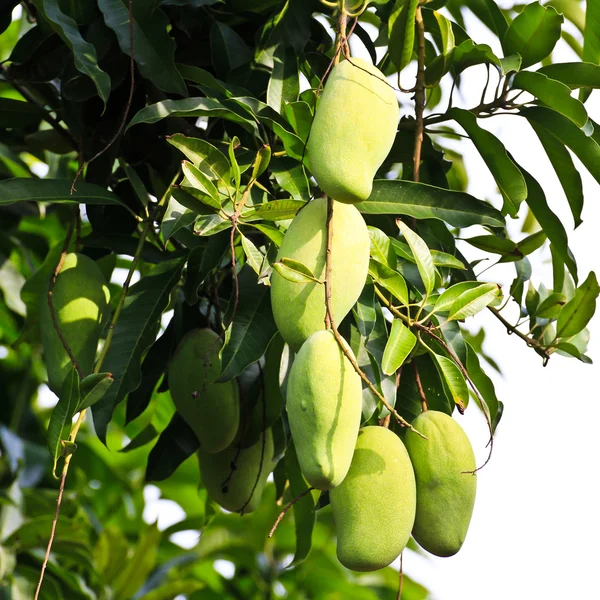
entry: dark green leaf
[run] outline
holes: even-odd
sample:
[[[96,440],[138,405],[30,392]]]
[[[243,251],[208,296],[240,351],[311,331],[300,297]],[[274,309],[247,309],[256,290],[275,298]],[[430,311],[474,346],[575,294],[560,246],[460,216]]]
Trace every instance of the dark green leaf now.
[[[565,63],[556,63],[543,66],[537,72],[542,73],[550,78],[561,82],[573,89],[580,88],[600,88],[600,65],[589,63],[591,62],[567,62]]]
[[[520,204],[527,196],[527,187],[522,173],[508,155],[504,146],[498,138],[489,132],[479,127],[475,116],[467,110],[453,108],[450,112],[451,117],[466,131],[493,175],[505,201],[505,211],[512,216],[516,217]]]
[[[300,91],[300,84],[297,57],[292,47],[281,43],[277,48],[273,56],[274,63],[271,77],[267,89],[267,104],[279,113],[284,113],[285,103],[296,102]]]
[[[482,396],[485,402],[494,430],[497,425],[501,414],[501,404],[498,400],[493,382],[480,365],[479,359],[477,354],[470,344],[466,342],[467,358],[465,367],[471,379]]]
[[[412,56],[415,36],[415,20],[416,10],[419,3],[418,0],[396,0],[395,4],[389,19],[389,52],[391,60],[400,71],[410,62]]]
[[[0,127],[8,129],[17,129],[35,126],[40,122],[44,115],[44,111],[37,106],[31,103],[9,98],[0,97]]]
[[[560,39],[563,17],[552,6],[542,6],[538,1],[526,5],[524,9],[512,22],[503,38],[502,43],[505,55],[518,54],[522,57],[522,69],[541,61],[551,53],[556,43]]]
[[[469,67],[480,64],[492,64],[500,68],[501,66],[500,60],[495,55],[490,47],[485,44],[476,44],[470,39],[463,42],[455,48],[452,57],[452,66],[455,73],[458,74]]]
[[[386,214],[405,215],[419,219],[432,218],[445,221],[456,227],[465,227],[476,224],[494,227],[504,227],[504,218],[500,212],[487,203],[478,200],[466,193],[452,191],[420,183],[396,180],[374,180],[372,193],[369,199],[356,205],[360,212],[367,214]]]
[[[77,412],[90,407],[103,397],[107,390],[112,384],[114,381],[112,374],[104,372],[105,373],[95,373],[87,376],[81,381],[80,390],[80,402],[77,408]]]
[[[586,5],[586,13],[584,34],[583,61],[596,64],[600,64],[600,2],[597,0],[587,0]]]
[[[226,24],[214,19],[210,31],[210,42],[212,62],[219,76],[225,78],[231,70],[235,69],[251,61],[252,57],[252,53],[250,49],[237,32]]]
[[[502,41],[508,28],[506,19],[495,0],[464,0],[463,4],[467,7]]]

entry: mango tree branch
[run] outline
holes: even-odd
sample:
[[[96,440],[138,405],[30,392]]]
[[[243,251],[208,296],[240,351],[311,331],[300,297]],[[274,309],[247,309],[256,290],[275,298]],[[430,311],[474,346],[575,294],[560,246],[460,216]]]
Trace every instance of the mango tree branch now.
[[[417,53],[417,72],[415,88],[415,116],[416,120],[415,141],[413,160],[414,168],[413,178],[415,182],[419,182],[420,176],[420,168],[422,147],[424,135],[424,122],[423,115],[426,101],[425,86],[425,73],[424,69],[425,61],[425,29],[421,9],[418,5],[415,17],[418,48]]]
[[[423,434],[418,431],[395,410],[369,379],[359,366],[356,359],[343,338],[337,329],[333,315],[331,305],[331,251],[334,232],[332,222],[334,207],[334,200],[329,197],[327,199],[327,238],[326,261],[325,294],[326,313],[328,317],[331,330],[342,351],[360,377],[371,391],[382,403],[390,412],[401,425],[407,427],[422,438],[427,439]]]

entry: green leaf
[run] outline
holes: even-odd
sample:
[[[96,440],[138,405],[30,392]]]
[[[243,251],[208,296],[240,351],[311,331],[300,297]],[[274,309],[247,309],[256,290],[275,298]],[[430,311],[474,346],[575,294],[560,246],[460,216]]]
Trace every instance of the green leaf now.
[[[391,268],[395,267],[397,263],[397,260],[391,246],[392,241],[384,232],[377,228],[371,226],[367,226],[370,240],[370,256],[376,261]]]
[[[248,366],[261,358],[277,330],[273,317],[269,300],[269,286],[261,285],[257,283],[255,274],[249,268],[244,268],[239,275],[239,296],[240,300],[233,322],[230,326],[230,334],[227,342],[222,351],[222,371],[218,381],[222,382],[230,380],[242,373]]]
[[[412,252],[420,275],[426,291],[426,296],[430,295],[434,288],[435,282],[435,269],[430,250],[424,241],[416,233],[400,220],[397,220],[397,224],[402,234],[406,240]]]
[[[477,248],[486,252],[491,253],[499,254],[504,256],[509,255],[514,255],[520,258],[522,257],[520,253],[517,249],[517,245],[511,240],[492,235],[483,235],[470,238],[464,238],[464,241]]]
[[[294,200],[277,200],[266,202],[252,207],[247,210],[243,211],[240,218],[241,222],[249,222],[258,220],[277,221],[293,218],[300,208],[302,208],[306,203],[302,201]]]
[[[583,61],[598,64],[600,63],[600,2],[597,0],[587,0],[586,5],[586,13],[584,34]]]
[[[18,178],[0,181],[0,206],[25,201],[62,203],[81,203],[99,205],[108,204],[124,206],[120,199],[113,193],[95,184],[80,182],[76,184],[76,190],[70,195],[72,181],[57,179],[41,179]]]
[[[600,293],[600,289],[594,272],[590,272],[587,278],[581,286],[577,288],[575,295],[568,303],[563,306],[558,317],[556,333],[556,338],[562,338],[574,336],[584,329],[594,314],[596,307],[596,299]]]
[[[473,289],[463,292],[452,304],[449,309],[447,320],[462,320],[479,312],[497,298],[501,291],[500,287],[496,284],[492,283],[485,283]]]
[[[75,21],[62,11],[58,0],[35,0],[34,3],[39,11],[52,23],[54,28],[72,52],[76,69],[91,79],[95,86],[97,92],[106,107],[112,84],[109,75],[98,66],[98,58],[94,45],[86,41],[82,36]]]
[[[552,51],[561,35],[561,28],[564,18],[552,6],[543,6],[537,1],[526,5],[523,11],[513,20],[501,41],[506,56],[513,54],[519,54],[522,58],[522,69],[544,60]]]
[[[458,366],[453,361],[430,350],[430,353],[433,358],[439,373],[445,383],[450,394],[456,405],[463,411],[467,405],[469,396],[467,384],[465,379]]]
[[[364,287],[354,309],[357,326],[361,336],[368,338],[375,327],[377,316],[377,312],[375,306],[376,300],[375,298],[374,287],[372,283],[367,282]]]
[[[312,544],[313,529],[316,522],[316,504],[320,495],[319,490],[313,490],[305,495],[293,505],[296,539],[296,549],[293,561],[287,567],[298,565],[309,555]],[[289,478],[291,495],[296,498],[308,490],[310,486],[302,474],[297,458],[294,445],[291,441],[285,452],[285,466]]]
[[[566,296],[561,293],[552,293],[540,303],[535,312],[535,317],[553,319],[557,317],[562,307],[566,302]]]
[[[452,57],[452,68],[457,75],[471,66],[482,64],[492,64],[500,68],[501,64],[499,59],[488,45],[484,44],[475,44],[470,38],[457,46],[454,50]]]
[[[105,373],[94,373],[86,377],[81,381],[80,390],[80,401],[76,411],[80,411],[90,407],[102,398],[114,381],[114,379],[111,373],[103,372]]]
[[[252,59],[252,53],[250,49],[244,41],[236,31],[224,23],[213,19],[210,31],[210,45],[212,58],[212,62],[216,70],[218,75],[224,78],[228,75],[230,71],[250,62]]]
[[[541,107],[521,108],[521,112],[533,126],[538,125],[557,138],[573,151],[596,180],[600,184],[600,147],[593,137],[587,135],[571,121],[553,110]]]
[[[185,83],[176,68],[174,63],[175,41],[168,33],[169,21],[165,13],[152,2],[133,2],[133,46],[134,58],[143,77],[151,81],[162,91],[187,96],[187,89]],[[107,26],[114,31],[122,52],[130,57],[131,47],[128,0],[98,0],[98,5],[103,14],[104,20]]]
[[[5,128],[19,129],[23,128],[36,127],[40,122],[44,116],[44,111],[34,104],[27,102],[10,98],[0,97],[0,127]]]
[[[271,149],[269,145],[264,145],[257,151],[255,159],[252,165],[251,179],[256,180],[267,168],[270,162],[271,158]]]
[[[239,138],[235,135],[231,140],[228,146],[228,154],[231,166],[231,169],[234,180],[236,192],[239,192],[241,183],[241,173],[239,165],[237,159],[235,155],[235,151],[241,144]]]
[[[282,231],[272,226],[259,223],[248,223],[247,225],[256,229],[260,231],[270,240],[274,243],[276,247],[280,247],[283,241],[284,235]]]
[[[179,202],[177,198],[176,190],[172,190],[169,196],[167,207],[163,216],[161,227],[161,232],[165,240],[176,234],[179,229],[191,225],[195,220],[197,215],[195,211],[188,208]]]
[[[534,233],[517,243],[517,248],[522,256],[526,256],[530,254],[542,246],[547,239],[546,233],[542,230],[541,230]]]
[[[273,55],[273,67],[266,94],[267,104],[279,113],[284,113],[286,103],[297,102],[300,90],[300,83],[297,57],[292,47],[285,44],[280,44],[276,49]]]
[[[530,93],[539,100],[557,112],[574,122],[578,127],[583,128],[589,119],[584,105],[578,100],[572,97],[570,88],[561,82],[551,79],[542,73],[526,71],[521,71],[514,76],[513,83],[513,88],[521,89]]]
[[[182,171],[187,181],[191,184],[192,188],[201,192],[203,196],[202,201],[211,206],[217,210],[221,208],[221,200],[217,189],[207,176],[199,169],[192,164],[186,161],[182,161]],[[184,190],[189,192],[189,189],[186,189],[187,186],[181,186]]]
[[[508,28],[506,19],[495,0],[464,0],[463,4],[467,7],[502,41]]]
[[[292,199],[307,202],[310,198],[310,187],[303,166],[296,161],[287,157],[273,159],[270,164],[270,170],[280,187],[291,195]]]
[[[112,373],[114,382],[99,401],[93,407],[94,424],[98,437],[105,442],[107,427],[115,407],[131,391],[139,386],[141,379],[141,361],[146,351],[154,342],[160,326],[160,317],[168,304],[172,290],[179,282],[186,257],[181,257],[160,263],[155,266],[130,288],[119,319],[116,325],[112,342],[102,366],[103,370]]]
[[[383,373],[387,375],[392,375],[397,371],[412,351],[416,343],[416,337],[409,328],[404,325],[400,319],[394,319],[389,338],[386,344],[381,365]]]
[[[479,127],[475,115],[466,110],[454,108],[450,110],[450,116],[466,131],[494,177],[505,201],[505,209],[511,216],[516,217],[520,204],[527,196],[527,187],[522,173],[508,155],[504,146],[498,138],[489,132]]]
[[[572,89],[583,88],[590,88],[595,89],[600,88],[600,65],[587,62],[567,62],[563,63],[555,63],[543,66],[537,72],[545,75],[550,78],[561,82]]]
[[[173,598],[181,596],[186,597],[190,596],[195,592],[206,588],[206,583],[191,579],[178,579],[174,580],[170,580],[166,583],[141,596],[139,600],[173,600]],[[175,3],[177,0],[170,0],[170,3]]]
[[[252,241],[240,232],[242,245],[246,258],[247,262],[254,271],[259,275],[261,274],[264,257]]]
[[[471,379],[483,398],[489,414],[493,429],[494,430],[497,425],[502,412],[502,406],[496,395],[495,388],[493,382],[481,367],[478,355],[470,344],[466,342],[467,358],[465,367]]]
[[[455,38],[451,22],[439,12],[434,11],[435,18],[439,31],[439,38],[435,37],[440,49],[440,53],[427,67],[425,73],[425,82],[428,86],[439,82],[443,76],[448,72],[451,66],[455,45]]]
[[[415,36],[415,20],[416,10],[419,3],[418,0],[397,0],[390,15],[388,24],[389,32],[389,52],[391,60],[400,71],[410,62],[412,56]]]
[[[568,201],[575,223],[576,228],[582,223],[581,214],[584,202],[582,181],[581,176],[573,161],[571,155],[562,142],[553,134],[548,130],[535,122],[529,121],[531,125],[538,137],[551,163],[560,182]]]
[[[477,224],[493,227],[505,227],[504,218],[501,213],[490,205],[462,192],[451,191],[425,184],[396,180],[374,180],[373,190],[368,200],[355,204],[359,211],[364,214],[384,214],[405,215],[419,219],[425,219],[432,218],[444,221],[453,226],[462,228]]]
[[[374,282],[384,288],[407,307],[409,303],[407,284],[402,275],[386,266],[371,259],[369,262],[369,275],[373,278]]]
[[[477,281],[467,281],[463,282],[457,283],[444,290],[439,296],[436,301],[432,312],[447,312],[459,297],[466,292],[482,285],[482,283]]]
[[[296,283],[309,283],[311,282],[324,283],[316,278],[310,269],[302,263],[293,259],[283,257],[277,262],[273,263],[273,267],[281,276],[290,281]]]
[[[181,100],[167,100],[146,106],[139,111],[127,125],[126,131],[135,125],[142,123],[152,124],[168,117],[199,117],[203,116],[221,118],[237,123],[252,134],[258,135],[257,124],[238,108],[234,111],[217,100],[209,98],[186,98]],[[119,2],[122,0],[110,0],[114,2]]]
[[[57,478],[56,469],[58,460],[62,453],[62,441],[67,439],[71,431],[72,419],[77,411],[80,397],[80,380],[75,366],[69,372],[64,381],[61,394],[59,400],[52,413],[48,427],[48,447],[53,460],[53,474]]]

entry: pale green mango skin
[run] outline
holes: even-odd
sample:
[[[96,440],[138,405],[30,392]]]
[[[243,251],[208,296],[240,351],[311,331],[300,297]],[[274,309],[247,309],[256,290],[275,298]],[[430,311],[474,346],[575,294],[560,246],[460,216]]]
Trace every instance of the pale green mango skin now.
[[[341,484],[329,492],[337,535],[337,556],[341,563],[348,568],[357,571],[374,571],[387,566],[398,557],[408,542],[415,518],[416,502],[416,490],[415,479],[410,459],[402,441],[391,431],[383,427],[369,426],[360,430],[350,470]]]
[[[435,555],[443,557],[451,556],[457,553],[463,545],[472,515],[475,500],[477,479],[475,475],[465,471],[474,471],[476,467],[475,457],[469,439],[458,423],[450,416],[442,412],[429,410],[417,417],[412,423],[413,427],[425,435],[429,440],[425,440],[409,430],[406,435],[405,443],[413,464],[417,485],[417,511],[413,534],[416,541],[426,550]]]
[[[331,278],[332,294],[332,310],[335,323],[339,324],[356,302],[364,286],[367,277],[370,248],[369,234],[364,219],[355,207],[334,202],[332,219],[333,231],[331,254],[332,274]],[[281,335],[293,351],[297,352],[310,335],[325,328],[325,289],[323,284],[315,282],[297,283],[289,281],[274,270],[271,280],[271,300],[274,318]],[[286,233],[276,260],[286,257],[305,264],[320,281],[325,279],[327,237],[327,201],[323,197],[310,202],[297,214]]]
[[[68,253],[53,288],[52,300],[56,317],[60,330],[84,375],[88,375],[92,372],[102,326],[109,312],[110,294],[103,275],[97,264],[87,256],[76,253]],[[71,361],[55,329],[48,304],[47,289],[44,288],[41,299],[40,312],[41,337],[44,350],[44,360],[48,375],[48,385],[59,397],[65,378],[72,367]]]
[[[211,499],[227,510],[234,512],[250,513],[258,508],[267,478],[277,463],[273,459],[274,447],[272,431],[269,427],[254,445],[240,450],[235,444],[216,454],[208,454],[200,448],[197,453],[199,459],[202,481]],[[224,491],[223,486],[231,472],[231,466],[235,461],[236,467]],[[263,451],[263,437],[264,439],[264,454]]]
[[[293,363],[287,385],[287,412],[291,432],[302,473],[311,486],[321,490],[328,490],[340,484],[344,479],[350,467],[360,426],[362,406],[362,387],[360,378],[340,348],[330,329],[313,333],[302,346]]]
[[[396,134],[400,115],[398,101],[394,91],[380,71],[369,62],[355,57],[342,61],[333,68],[325,85],[317,108],[307,144],[307,153],[310,163],[310,170],[322,191],[339,202],[354,203],[364,201],[370,196],[375,174],[391,150]]]
[[[209,329],[195,329],[187,333],[181,341],[169,363],[168,376],[171,395],[177,410],[195,433],[204,451],[208,453],[220,452],[231,444],[238,430],[240,419],[239,389],[234,380],[223,383],[214,383],[221,371],[220,351],[222,344],[216,333]],[[199,395],[194,397],[194,391]]]

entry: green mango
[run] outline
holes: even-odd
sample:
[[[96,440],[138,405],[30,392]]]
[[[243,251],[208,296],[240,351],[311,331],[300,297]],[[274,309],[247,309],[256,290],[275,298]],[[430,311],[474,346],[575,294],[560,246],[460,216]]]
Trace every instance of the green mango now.
[[[471,518],[476,494],[476,476],[468,471],[474,471],[476,467],[475,457],[469,439],[460,426],[451,416],[439,411],[429,410],[420,414],[412,423],[413,427],[428,437],[428,441],[409,430],[405,438],[405,443],[413,464],[417,486],[417,511],[413,534],[414,538],[424,549],[433,554],[444,557],[456,554],[460,549],[465,539]]]
[[[208,453],[214,453],[222,451],[232,443],[238,430],[240,421],[239,394],[237,383],[233,380],[223,383],[215,383],[221,371],[221,363],[220,352],[222,343],[217,334],[209,329],[195,329],[188,332],[181,341],[169,363],[168,371],[169,389],[177,410],[195,433],[204,451]]]
[[[396,134],[400,115],[398,102],[394,89],[387,82],[383,73],[369,62],[353,57],[342,61],[332,69],[318,104],[307,144],[307,152],[311,171],[323,193],[341,202],[354,203],[366,200],[370,195],[375,174],[391,150]]]
[[[53,288],[52,299],[57,322],[63,336],[80,367],[84,375],[90,375],[93,369],[99,339],[103,324],[109,313],[110,294],[103,275],[96,263],[86,255],[69,252],[66,256]],[[48,385],[53,392],[60,395],[64,380],[71,368],[71,361],[55,328],[48,305],[47,288],[43,289],[40,305],[40,315],[41,335],[44,352],[44,359],[48,375]]]
[[[259,438],[255,444],[247,448],[241,448],[235,443],[221,452],[214,454],[206,453],[201,447],[197,452],[199,460],[202,481],[211,499],[230,512],[250,513],[258,508],[267,478],[277,463],[273,460],[274,448],[272,431],[269,427]]]
[[[374,571],[387,566],[399,556],[409,540],[415,517],[416,503],[416,490],[414,473],[407,451],[399,437],[385,427],[369,426],[360,430],[350,469],[343,482],[329,492],[337,536],[337,557],[346,568],[358,571]]]
[[[302,473],[311,486],[321,490],[328,490],[340,484],[344,479],[350,467],[361,421],[362,401],[362,381],[329,329],[312,334],[302,346],[293,363],[287,385],[287,412],[291,432]]]
[[[331,303],[335,322],[339,324],[356,302],[364,286],[367,277],[370,248],[369,234],[364,219],[355,207],[334,202],[332,222],[333,232],[331,255],[332,274],[331,278],[332,294]],[[325,328],[325,284],[310,281],[302,283],[290,281],[274,270],[271,280],[271,300],[274,318],[281,335],[295,353],[310,335]],[[309,202],[295,217],[286,233],[276,259],[288,258],[301,262],[310,269],[317,279],[323,281],[325,276],[327,237],[327,199],[320,198]]]

